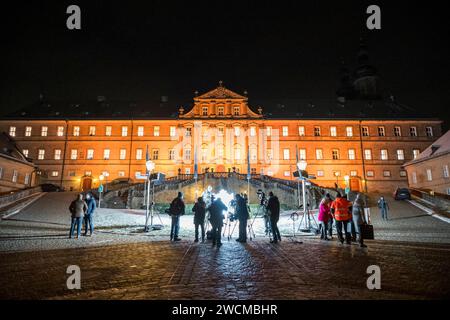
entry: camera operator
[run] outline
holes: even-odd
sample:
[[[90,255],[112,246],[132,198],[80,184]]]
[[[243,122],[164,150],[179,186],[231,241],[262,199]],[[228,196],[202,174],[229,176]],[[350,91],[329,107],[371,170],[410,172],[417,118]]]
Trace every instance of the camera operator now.
[[[239,221],[239,238],[235,240],[238,242],[245,243],[247,240],[247,221],[249,217],[249,214],[246,201],[245,200],[240,194],[236,194],[235,196],[236,204],[236,208],[235,212],[237,217]]]
[[[280,204],[279,199],[272,193],[274,192],[270,192],[267,207],[268,214],[270,218],[270,226],[272,231],[273,237],[272,243],[276,243],[281,240],[281,238],[279,230],[277,224],[279,220],[280,212]]]
[[[212,234],[213,246],[217,245],[218,248],[222,245],[221,240],[221,236],[223,224],[224,216],[223,211],[226,211],[228,209],[221,200],[219,197],[215,201],[212,197],[212,202],[209,208],[210,216],[210,222],[212,226]]]

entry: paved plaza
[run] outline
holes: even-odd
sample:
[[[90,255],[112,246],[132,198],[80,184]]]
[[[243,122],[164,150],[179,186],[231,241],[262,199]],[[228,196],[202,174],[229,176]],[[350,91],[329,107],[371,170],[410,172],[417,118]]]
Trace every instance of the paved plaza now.
[[[450,280],[445,276],[450,266],[450,225],[425,213],[408,203],[391,201],[390,221],[384,222],[379,219],[377,210],[372,207],[372,219],[376,233],[376,240],[367,241],[368,249],[361,249],[355,244],[348,246],[332,241],[320,241],[316,235],[293,235],[293,225],[288,213],[284,214],[280,222],[283,241],[275,246],[264,236],[261,218],[255,222],[256,238],[244,245],[224,238],[224,245],[218,249],[208,243],[193,243],[192,216],[183,217],[181,236],[183,240],[177,244],[168,242],[169,227],[148,233],[142,233],[143,213],[139,211],[101,209],[96,213],[97,231],[94,236],[68,240],[68,223],[67,203],[74,195],[69,193],[49,193],[16,215],[0,222],[0,298],[5,299],[393,299],[437,299],[450,297]],[[78,265],[81,270],[81,290],[68,290],[66,286],[68,265]],[[368,276],[366,268],[375,264],[381,268],[381,290],[368,290],[366,284]],[[167,215],[161,215],[164,225],[169,221]]]

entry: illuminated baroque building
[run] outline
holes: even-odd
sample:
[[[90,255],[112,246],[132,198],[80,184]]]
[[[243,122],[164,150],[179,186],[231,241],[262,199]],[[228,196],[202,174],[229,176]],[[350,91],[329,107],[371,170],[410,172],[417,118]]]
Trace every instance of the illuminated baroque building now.
[[[314,182],[324,186],[345,185],[344,177],[350,177],[348,182],[353,190],[384,191],[407,185],[407,177],[402,165],[416,156],[441,135],[441,121],[413,115],[405,116],[405,110],[392,97],[387,100],[346,100],[344,96],[336,101],[286,101],[272,105],[269,100],[264,108],[258,107],[254,110],[248,106],[248,96],[237,94],[220,84],[217,88],[202,95],[195,96],[193,107],[179,107],[178,114],[170,115],[170,109],[162,101],[160,105],[142,109],[136,104],[116,104],[101,97],[92,104],[73,104],[69,105],[53,104],[42,99],[30,108],[12,114],[0,120],[0,129],[13,137],[24,155],[32,159],[44,174],[43,181],[62,185],[67,189],[79,190],[98,186],[100,174],[106,175],[108,181],[129,177],[135,181],[136,176],[145,172],[146,152],[156,164],[156,171],[165,173],[167,177],[183,174],[193,174],[196,157],[200,173],[206,171],[247,173],[247,151],[250,158],[251,174],[262,174],[284,179],[293,179],[297,159],[306,159],[308,163],[307,172],[315,177]]]

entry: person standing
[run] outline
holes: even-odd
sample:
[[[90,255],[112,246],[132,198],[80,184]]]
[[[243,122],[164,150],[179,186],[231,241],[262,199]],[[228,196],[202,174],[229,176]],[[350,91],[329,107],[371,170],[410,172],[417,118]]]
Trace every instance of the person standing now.
[[[72,201],[72,202],[69,207],[69,211],[71,212],[71,224],[69,238],[73,237],[74,230],[76,225],[77,231],[77,239],[78,239],[81,233],[82,225],[82,221],[84,214],[87,209],[87,205],[86,203],[83,199],[83,195],[79,194],[76,200]]]
[[[87,236],[88,232],[88,228],[90,232],[89,236],[92,236],[93,232],[94,232],[93,215],[96,208],[96,202],[94,198],[90,192],[86,196],[87,209],[84,217],[85,231],[84,235]]]
[[[179,229],[180,217],[185,214],[185,204],[183,200],[183,194],[182,192],[178,192],[178,196],[173,200],[170,206],[170,213],[172,220],[170,236],[170,241],[179,241],[182,240],[178,237],[179,233]]]
[[[203,243],[205,240],[205,222],[206,208],[206,204],[202,197],[199,197],[193,207],[192,210],[194,213],[195,238],[194,242],[198,242],[199,240],[199,226],[201,229],[201,238]]]
[[[388,213],[389,207],[387,202],[384,197],[385,196],[381,196],[379,200],[378,201],[378,206],[381,212],[382,219],[386,221],[388,220]]]
[[[224,216],[223,211],[228,210],[228,209],[221,200],[220,198],[216,198],[212,203],[209,208],[210,217],[210,221],[212,228],[212,241],[213,239],[212,245],[219,247],[222,245],[221,240],[221,236],[223,224]]]
[[[258,212],[260,215],[261,213],[264,219],[265,230],[265,234],[268,235],[270,226],[269,227],[270,221],[267,212],[266,208],[267,202],[266,196],[264,192],[260,189],[258,189],[257,193],[259,201],[260,201]]]
[[[236,206],[236,215],[239,221],[239,236],[237,240],[236,238],[236,241],[244,243],[247,241],[247,221],[249,217],[249,213],[248,210],[247,205],[244,198],[239,194],[235,194]]]
[[[330,209],[331,202],[331,198],[329,194],[326,194],[326,195],[322,200],[319,207],[318,221],[320,222],[321,228],[321,240],[331,240],[327,237],[328,227],[329,222],[330,224],[330,219],[332,220]]]
[[[279,241],[281,241],[281,237],[277,224],[279,220],[280,214],[280,203],[278,197],[276,197],[272,192],[269,193],[269,198],[267,206],[267,209],[270,220],[270,224],[273,236],[273,240],[270,242],[275,243]]]
[[[360,193],[358,193],[353,204],[352,209],[352,219],[354,223],[355,231],[358,237],[358,242],[359,240],[360,247],[367,247],[364,243],[363,235],[362,233],[361,226],[366,223],[364,215],[364,202],[362,198]]]
[[[339,241],[344,244],[343,229],[345,234],[345,240],[347,244],[351,244],[351,237],[348,231],[348,224],[351,216],[350,211],[351,203],[347,200],[343,198],[338,191],[336,198],[332,203],[330,207],[333,216],[336,222],[336,227]]]

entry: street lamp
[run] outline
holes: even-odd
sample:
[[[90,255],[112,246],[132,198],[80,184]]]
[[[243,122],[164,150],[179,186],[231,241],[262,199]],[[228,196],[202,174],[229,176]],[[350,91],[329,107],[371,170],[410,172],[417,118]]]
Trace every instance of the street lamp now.
[[[336,188],[339,188],[339,179],[338,181],[340,174],[340,172],[336,171],[334,174],[336,178]]]
[[[100,182],[99,191],[99,209],[101,206],[102,195],[103,189],[103,182],[104,178],[105,178],[103,174],[102,173],[99,177]]]
[[[306,213],[306,199],[305,182],[306,178],[302,176],[302,172],[306,171],[307,163],[305,160],[302,160],[297,163],[297,167],[299,172],[299,179],[301,179],[302,183],[302,193],[303,207],[303,211],[305,215]]]
[[[149,160],[146,163],[147,174],[146,181],[147,186],[146,191],[146,219],[144,231],[148,232],[148,228],[147,224],[148,224],[150,200],[149,202],[150,194],[151,180],[151,173],[154,169],[155,168],[155,164],[153,161]],[[151,224],[153,227],[153,206],[152,204],[151,217]],[[152,203],[153,201],[154,191],[153,193],[152,191]]]

